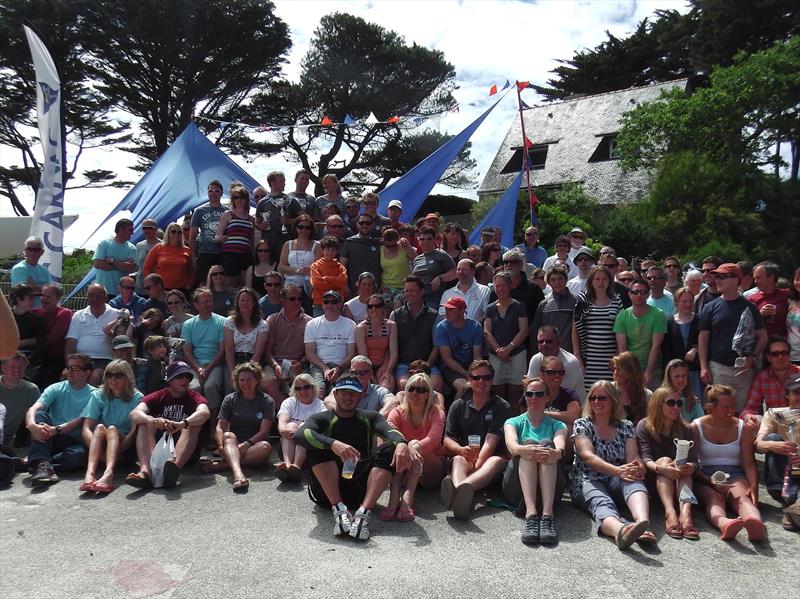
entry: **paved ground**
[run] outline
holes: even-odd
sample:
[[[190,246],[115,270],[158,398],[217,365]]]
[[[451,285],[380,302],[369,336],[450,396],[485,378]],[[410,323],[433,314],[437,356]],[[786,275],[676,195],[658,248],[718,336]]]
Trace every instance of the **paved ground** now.
[[[203,476],[187,471],[176,490],[138,491],[124,485],[106,498],[78,494],[79,475],[70,476],[46,490],[32,489],[24,476],[18,475],[10,488],[0,491],[0,597],[254,597],[523,597],[702,597],[730,595],[785,598],[796,594],[800,559],[800,535],[782,530],[777,505],[762,492],[763,513],[768,522],[769,541],[755,547],[746,540],[722,543],[698,512],[696,519],[702,538],[697,543],[663,536],[663,517],[658,511],[653,517],[654,529],[660,540],[657,548],[645,550],[637,546],[622,554],[610,541],[593,536],[591,520],[564,500],[556,515],[562,541],[553,548],[523,546],[520,541],[521,520],[501,508],[480,507],[470,522],[456,521],[441,509],[436,492],[420,493],[417,521],[409,524],[373,522],[373,539],[366,543],[331,537],[331,513],[313,508],[303,488],[279,484],[271,470],[251,473],[251,487],[246,495],[235,495],[226,476]]]

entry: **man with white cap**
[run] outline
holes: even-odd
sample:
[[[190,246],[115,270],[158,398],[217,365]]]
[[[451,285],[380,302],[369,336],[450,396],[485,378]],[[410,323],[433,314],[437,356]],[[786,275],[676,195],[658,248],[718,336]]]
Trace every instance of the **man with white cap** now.
[[[588,249],[581,249],[573,256],[573,262],[578,270],[578,274],[568,281],[567,286],[571,294],[577,298],[585,289],[588,276],[591,269],[595,261],[592,252]]]
[[[579,227],[575,227],[569,232],[568,236],[570,243],[569,257],[573,259],[576,257],[579,251],[590,251],[590,249],[585,245],[586,235],[585,231]]]
[[[389,226],[397,230],[406,225],[407,224],[400,221],[403,211],[403,205],[400,200],[394,199],[389,202],[387,212],[390,221]]]
[[[358,540],[368,540],[370,535],[369,526],[371,511],[396,472],[408,470],[412,461],[421,462],[421,455],[410,450],[403,435],[389,425],[383,416],[376,412],[357,409],[363,391],[361,383],[353,373],[346,372],[337,378],[333,391],[335,403],[333,408],[308,417],[295,435],[295,440],[307,449],[307,462],[311,470],[308,492],[312,501],[324,508],[331,507],[334,518],[333,536],[348,535]],[[374,436],[382,438],[385,442],[375,447]]]
[[[187,463],[199,459],[198,439],[202,425],[210,418],[210,412],[205,398],[190,388],[190,382],[194,376],[191,368],[185,362],[175,361],[166,368],[166,388],[145,396],[130,414],[132,426],[136,428],[136,447],[140,470],[127,476],[126,483],[137,488],[148,489],[152,487],[150,459],[158,439],[165,433],[173,434],[175,442],[175,458],[165,463],[163,488],[173,488],[177,483],[180,471]]]

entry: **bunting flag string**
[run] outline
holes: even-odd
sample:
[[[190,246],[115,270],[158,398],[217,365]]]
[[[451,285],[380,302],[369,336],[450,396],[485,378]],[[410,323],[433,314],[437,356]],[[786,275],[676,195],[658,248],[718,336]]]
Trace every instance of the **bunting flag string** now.
[[[286,133],[292,129],[304,130],[313,128],[332,127],[340,125],[349,126],[372,126],[380,124],[396,124],[401,122],[407,122],[412,125],[417,126],[424,122],[428,117],[417,116],[406,118],[396,115],[390,117],[382,121],[377,118],[372,111],[364,121],[357,121],[348,113],[341,122],[334,122],[328,115],[324,115],[319,123],[312,123],[285,125],[255,124],[222,120],[194,114],[194,120],[202,120],[219,124],[221,126],[235,126],[255,129],[261,132],[273,132]],[[448,112],[458,112],[460,107],[456,103]]]
[[[493,84],[490,88],[488,95],[492,96],[496,94],[500,91],[504,91],[511,86],[510,80],[509,82],[508,78],[502,88],[498,88],[498,84]],[[521,90],[535,87],[528,81],[516,81],[515,85],[521,92]],[[526,109],[529,106],[525,105]]]

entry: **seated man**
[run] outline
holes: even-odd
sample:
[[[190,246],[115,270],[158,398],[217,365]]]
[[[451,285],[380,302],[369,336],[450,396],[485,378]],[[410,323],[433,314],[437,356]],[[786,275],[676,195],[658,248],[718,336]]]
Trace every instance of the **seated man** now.
[[[351,361],[351,371],[358,378],[363,390],[362,395],[357,406],[358,410],[376,411],[387,417],[389,412],[399,403],[396,397],[389,389],[371,382],[373,377],[372,362],[365,356],[357,355]],[[335,398],[333,392],[324,399],[325,407],[332,410],[335,405]]]
[[[6,413],[3,430],[6,445],[12,447],[15,436],[20,430],[27,412],[40,396],[37,386],[23,378],[29,359],[20,351],[10,357],[0,361],[0,370],[2,374],[0,378],[0,404],[6,408]]]
[[[198,438],[202,425],[211,417],[205,397],[188,387],[194,375],[191,368],[184,362],[176,361],[169,365],[166,372],[167,387],[145,396],[130,414],[132,426],[137,428],[136,435],[136,447],[140,470],[127,476],[126,483],[137,488],[148,489],[152,487],[150,459],[157,441],[164,432],[171,433],[175,436],[175,458],[164,466],[164,488],[173,488],[177,483],[181,469],[188,463],[199,460]]]
[[[224,318],[213,312],[213,295],[209,289],[200,287],[194,292],[192,298],[197,314],[185,322],[181,330],[181,336],[185,341],[182,349],[185,360],[193,370],[191,389],[205,398],[211,411],[216,413],[221,405],[224,374],[224,348],[223,344]]]
[[[324,508],[331,507],[334,515],[334,536],[349,535],[355,539],[366,540],[370,537],[369,526],[370,512],[396,472],[402,472],[410,468],[410,457],[407,443],[403,436],[391,427],[381,415],[374,412],[358,410],[357,406],[362,394],[361,383],[350,371],[337,378],[334,389],[335,408],[309,416],[295,435],[295,441],[308,450],[307,462],[312,470],[308,493],[313,501]],[[372,442],[375,434],[387,441],[376,448]],[[349,510],[358,505],[354,514]]]
[[[119,311],[106,304],[107,295],[104,286],[94,283],[87,288],[87,307],[74,313],[66,336],[65,351],[65,357],[75,353],[87,354],[92,360],[94,369],[89,380],[90,384],[97,385],[101,383],[104,370],[112,358],[109,331],[109,326],[116,321],[119,315]]]
[[[774,415],[786,408],[771,408],[764,414],[754,445],[756,452],[765,454],[764,465],[764,483],[771,497],[785,506],[782,521],[783,528],[790,531],[800,531],[800,498],[797,494],[800,490],[800,476],[795,474],[800,468],[800,455],[797,442],[790,441],[786,424]],[[800,410],[800,374],[795,374],[788,377],[784,385],[784,391],[789,409]],[[785,479],[786,467],[790,463],[792,468],[787,485]],[[784,485],[787,493],[783,495]]]
[[[434,330],[434,343],[438,347],[441,358],[441,368],[445,380],[455,391],[456,397],[460,394],[467,381],[467,368],[470,363],[481,358],[484,340],[483,327],[477,322],[465,316],[467,306],[465,301],[459,297],[453,297],[444,304],[445,314],[445,320],[439,321]]]
[[[509,403],[491,392],[494,370],[488,361],[480,359],[472,362],[468,369],[469,384],[460,398],[454,401],[448,412],[443,447],[445,454],[451,457],[451,473],[442,480],[440,491],[442,503],[448,509],[452,508],[454,517],[467,519],[472,510],[474,491],[485,488],[504,472],[508,460],[504,441],[503,426],[512,415]]]
[[[304,331],[305,356],[310,364],[310,372],[320,390],[320,398],[324,398],[326,390],[330,388],[340,374],[347,369],[356,352],[355,335],[356,324],[352,320],[341,315],[341,296],[337,291],[329,290],[323,295],[323,315],[312,319],[307,324]]]
[[[39,399],[31,406],[26,415],[26,425],[31,434],[31,444],[28,456],[28,468],[33,475],[31,482],[35,485],[53,484],[59,481],[54,469],[62,471],[77,470],[85,467],[87,458],[87,449],[81,438],[81,430],[83,423],[82,414],[94,388],[87,383],[94,368],[92,360],[86,354],[72,354],[67,357],[66,375],[68,380],[56,383],[46,388]]]

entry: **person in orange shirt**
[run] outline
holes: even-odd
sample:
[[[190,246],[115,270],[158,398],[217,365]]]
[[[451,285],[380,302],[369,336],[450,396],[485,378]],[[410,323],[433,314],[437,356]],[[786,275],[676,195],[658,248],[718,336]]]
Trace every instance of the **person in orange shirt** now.
[[[312,288],[313,312],[314,316],[322,316],[322,300],[324,293],[330,290],[334,290],[345,296],[348,281],[346,268],[337,259],[339,248],[339,240],[332,236],[327,236],[320,242],[323,257],[313,262],[310,268],[310,280]]]
[[[144,277],[156,271],[162,278],[166,289],[189,289],[194,279],[194,268],[190,248],[184,245],[181,226],[177,223],[171,223],[166,228],[163,241],[152,248],[146,257],[143,267]]]

